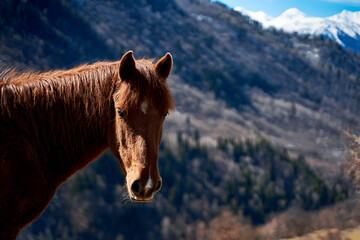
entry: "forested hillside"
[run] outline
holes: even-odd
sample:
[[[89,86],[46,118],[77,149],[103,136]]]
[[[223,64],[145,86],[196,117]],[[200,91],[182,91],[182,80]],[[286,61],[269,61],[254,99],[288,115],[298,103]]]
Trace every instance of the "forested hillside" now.
[[[23,239],[33,235],[35,239],[50,239],[50,236],[62,239],[179,239],[196,239],[196,225],[200,222],[208,223],[221,213],[230,210],[232,214],[245,216],[246,222],[256,225],[263,224],[270,215],[287,209],[291,206],[297,206],[306,210],[315,210],[328,205],[343,201],[348,197],[348,191],[342,183],[331,185],[327,184],[312,171],[301,156],[297,158],[290,157],[286,151],[276,148],[264,139],[256,143],[238,141],[233,139],[219,139],[216,148],[201,145],[196,131],[189,140],[179,132],[176,145],[172,148],[161,144],[159,164],[164,184],[160,194],[149,204],[140,204],[130,203],[123,185],[123,177],[117,163],[109,153],[75,176],[62,187],[46,212],[22,234]]]
[[[279,221],[287,229],[278,235],[266,235],[273,237],[289,237],[308,232],[314,228],[295,229],[302,224],[291,225],[297,216],[290,217],[293,212],[311,215],[312,211],[322,211],[325,207],[342,202],[343,206],[353,206],[345,201],[355,193],[344,174],[343,161],[346,157],[347,140],[343,130],[358,131],[360,97],[359,92],[359,71],[360,55],[344,49],[333,41],[311,36],[292,35],[273,30],[264,30],[257,24],[223,5],[204,0],[86,0],[6,0],[0,2],[0,56],[5,67],[16,67],[22,69],[47,70],[55,68],[70,68],[76,65],[101,59],[119,60],[127,50],[133,50],[135,57],[158,58],[170,51],[174,57],[174,67],[168,82],[176,98],[176,111],[170,114],[165,123],[163,142],[160,149],[159,167],[163,182],[163,187],[151,204],[134,204],[128,201],[124,187],[124,177],[116,160],[108,153],[76,175],[62,186],[44,214],[20,234],[19,239],[192,239],[227,239],[223,232],[243,233],[244,239],[263,239],[261,227]],[[350,222],[347,226],[358,224],[355,210],[352,221],[342,221],[344,214],[333,215],[342,217],[330,227],[338,226],[342,222]]]
[[[17,0],[5,0],[0,2],[0,56],[3,62],[11,66],[15,63],[17,67],[30,68],[40,70],[62,67],[70,67],[90,60],[95,61],[101,59],[114,57],[115,52],[110,50],[106,44],[104,38],[98,35],[87,21],[75,10],[71,6],[68,1],[51,1],[33,0],[29,1]]]

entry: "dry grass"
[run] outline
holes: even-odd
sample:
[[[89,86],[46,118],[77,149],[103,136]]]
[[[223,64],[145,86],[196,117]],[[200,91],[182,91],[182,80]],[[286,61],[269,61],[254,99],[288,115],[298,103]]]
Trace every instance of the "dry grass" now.
[[[241,239],[247,240],[251,239],[252,240],[263,239],[261,235],[257,232],[255,228],[250,225],[245,223],[242,215],[233,215],[230,211],[225,211],[220,215],[212,220],[207,227],[203,222],[199,223],[196,228],[196,239],[199,240],[205,239],[214,240],[243,240]]]

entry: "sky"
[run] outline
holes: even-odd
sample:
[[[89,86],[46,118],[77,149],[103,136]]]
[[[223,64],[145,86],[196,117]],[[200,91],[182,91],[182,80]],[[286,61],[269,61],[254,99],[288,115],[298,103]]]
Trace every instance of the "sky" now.
[[[279,16],[286,10],[290,8],[296,8],[310,16],[319,17],[326,17],[334,15],[339,13],[344,10],[355,11],[360,11],[360,0],[249,0],[218,0],[221,2],[233,8],[233,7],[240,6],[248,10],[253,11],[263,11],[269,15],[275,17]]]

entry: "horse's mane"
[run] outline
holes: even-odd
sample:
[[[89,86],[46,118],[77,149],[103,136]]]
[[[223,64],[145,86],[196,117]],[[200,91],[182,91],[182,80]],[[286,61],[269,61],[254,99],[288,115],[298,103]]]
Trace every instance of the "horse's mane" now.
[[[93,64],[84,64],[71,69],[64,69],[52,70],[45,72],[23,71],[18,71],[14,68],[9,68],[1,67],[0,80],[0,84],[4,85],[7,84],[20,85],[24,85],[28,83],[39,81],[46,79],[55,79],[70,76],[76,75],[75,79],[80,80],[85,77],[87,72],[92,71],[97,71],[99,77],[103,76],[107,73],[106,70],[109,70],[109,66],[113,70],[118,70],[113,67],[118,67],[118,62],[97,62]]]
[[[114,62],[99,62],[91,65],[84,65],[68,70],[57,70],[40,73],[28,71],[24,72],[19,72],[13,69],[3,72],[0,76],[0,108],[7,111],[10,116],[12,111],[18,105],[37,106],[41,105],[43,110],[50,110],[52,105],[56,103],[60,97],[65,103],[72,104],[72,107],[81,110],[84,108],[86,114],[94,114],[97,110],[92,108],[92,100],[99,101],[104,97],[100,94],[104,87],[102,82],[107,78],[112,78],[116,72],[118,64]],[[85,96],[82,99],[78,96]],[[91,99],[85,99],[89,97],[90,95]],[[59,111],[59,109],[54,110]]]
[[[174,99],[167,85],[163,79],[159,78],[154,68],[153,60],[147,60],[144,59],[135,61],[139,74],[132,80],[131,84],[120,84],[118,73],[119,62],[98,62],[90,65],[86,64],[67,70],[55,70],[41,73],[29,71],[19,72],[14,69],[7,69],[0,73],[0,109],[9,111],[16,103],[29,105],[44,104],[46,109],[53,104],[57,97],[62,97],[65,101],[72,102],[75,108],[85,108],[86,114],[92,114],[101,109],[94,109],[94,101],[103,101],[104,93],[111,89],[112,94],[117,90],[116,98],[124,109],[122,110],[127,110],[133,107],[139,107],[144,98],[152,102],[159,110],[163,112],[174,108]],[[91,99],[76,99],[80,96],[84,96]],[[10,95],[12,100],[11,102],[7,99]],[[107,85],[103,86],[106,78]]]

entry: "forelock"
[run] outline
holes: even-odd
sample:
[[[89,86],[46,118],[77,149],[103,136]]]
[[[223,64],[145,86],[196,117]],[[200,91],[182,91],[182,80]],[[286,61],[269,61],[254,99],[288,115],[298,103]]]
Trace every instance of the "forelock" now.
[[[115,99],[118,103],[120,108],[125,111],[127,111],[132,108],[141,109],[141,105],[145,99],[150,103],[154,105],[160,112],[165,112],[171,110],[175,108],[174,98],[165,80],[159,77],[159,76],[155,70],[154,63],[153,59],[148,60],[142,59],[136,61],[137,72],[132,79],[125,81],[121,81],[119,80],[117,93],[116,91],[115,95]]]

